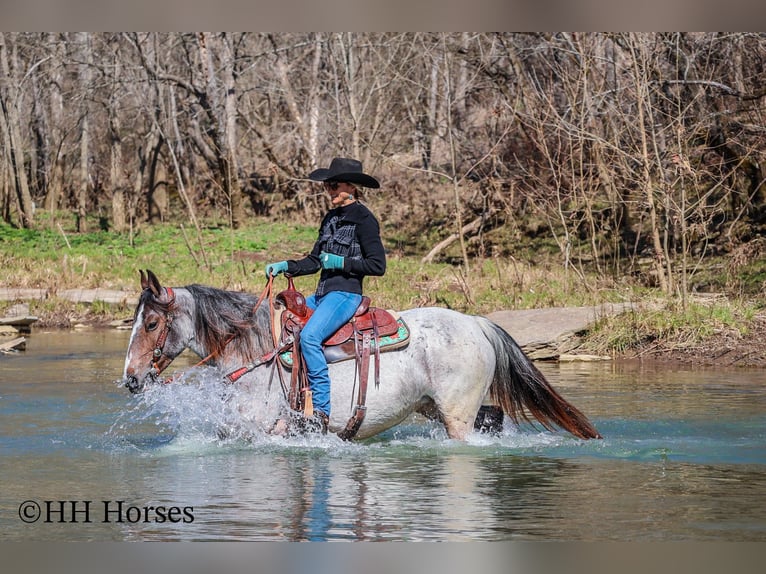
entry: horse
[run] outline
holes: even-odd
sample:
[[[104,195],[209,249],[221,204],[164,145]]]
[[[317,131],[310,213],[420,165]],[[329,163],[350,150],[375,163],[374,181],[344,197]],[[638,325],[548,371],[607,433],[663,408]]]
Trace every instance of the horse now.
[[[380,382],[367,391],[366,414],[353,439],[363,440],[398,425],[415,411],[444,424],[448,438],[463,441],[478,425],[481,405],[491,405],[518,425],[523,421],[540,424],[553,433],[559,428],[582,440],[602,438],[586,416],[557,392],[509,333],[487,318],[438,307],[420,307],[398,313],[411,332],[407,346],[377,356]],[[237,372],[245,374],[233,384],[241,385],[253,407],[250,419],[265,432],[271,432],[288,408],[285,387],[274,380],[290,378],[289,368],[276,355],[272,305],[260,305],[264,297],[197,284],[180,287],[164,287],[152,271],[140,271],[142,291],[136,307],[121,382],[132,393],[141,393],[154,384],[168,382],[159,375],[188,347],[207,365],[216,367],[222,375]],[[354,360],[329,363],[331,386],[331,412],[328,431],[336,433],[343,429],[354,401],[359,372]]]

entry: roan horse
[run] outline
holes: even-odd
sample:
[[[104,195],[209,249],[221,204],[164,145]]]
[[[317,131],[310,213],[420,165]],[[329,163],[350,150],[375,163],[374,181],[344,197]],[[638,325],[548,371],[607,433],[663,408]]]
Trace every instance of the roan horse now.
[[[582,439],[601,438],[600,434],[580,411],[560,396],[507,332],[487,319],[442,308],[415,308],[399,314],[411,331],[407,347],[379,354],[380,384],[370,388],[366,402],[366,415],[354,438],[368,438],[400,423],[414,411],[443,422],[449,438],[462,440],[472,431],[482,404],[496,405],[516,423],[533,418],[549,431],[559,427]],[[242,385],[253,404],[252,422],[266,433],[273,429],[275,422],[286,414],[286,391],[274,375],[275,368],[285,370],[280,377],[291,378],[286,366],[276,359],[270,305],[260,305],[253,295],[198,285],[174,288],[162,286],[154,273],[147,270],[146,276],[141,270],[142,291],[136,310],[123,373],[123,383],[133,394],[143,391],[148,383],[161,383],[160,373],[187,347],[226,375],[249,365],[245,375],[234,384]],[[329,364],[332,408],[328,431],[337,432],[344,428],[354,401],[358,375],[356,363],[352,360]]]

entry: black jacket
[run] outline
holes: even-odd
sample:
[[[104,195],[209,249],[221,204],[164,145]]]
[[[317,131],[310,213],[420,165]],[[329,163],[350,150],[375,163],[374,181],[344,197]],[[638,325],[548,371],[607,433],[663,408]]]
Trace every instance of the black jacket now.
[[[379,222],[367,207],[357,201],[349,205],[330,210],[324,217],[319,229],[318,238],[310,254],[301,260],[288,260],[288,274],[295,276],[313,274],[322,269],[315,295],[321,296],[331,291],[341,291],[363,294],[363,280],[365,276],[382,276],[386,269],[386,258],[380,235]],[[318,256],[323,251],[345,257],[343,270],[323,270]]]

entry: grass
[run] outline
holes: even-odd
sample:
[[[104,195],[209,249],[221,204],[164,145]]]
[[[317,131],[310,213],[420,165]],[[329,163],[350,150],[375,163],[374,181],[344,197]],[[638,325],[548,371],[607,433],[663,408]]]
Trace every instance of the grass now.
[[[761,285],[764,267],[761,257],[739,267],[737,275],[716,273],[721,283],[708,284],[713,290],[731,285],[736,287],[733,298],[681,305],[676,298],[668,298],[628,277],[616,279],[565,269],[555,255],[526,246],[518,250],[518,259],[513,256],[471,259],[468,272],[463,266],[444,262],[421,264],[421,255],[404,255],[388,237],[383,240],[389,250],[387,275],[365,279],[365,289],[376,305],[397,309],[425,306],[442,306],[473,314],[487,314],[497,310],[596,305],[607,302],[655,301],[632,313],[599,321],[589,337],[589,346],[599,350],[621,352],[654,340],[667,340],[682,345],[691,344],[725,328],[743,333],[760,306],[760,298],[742,296],[742,284]],[[265,284],[264,267],[269,262],[303,257],[310,250],[317,234],[314,226],[253,220],[237,231],[221,224],[209,224],[197,232],[179,223],[147,226],[122,234],[102,230],[77,234],[70,228],[48,224],[31,231],[0,224],[0,287],[44,288],[52,297],[32,304],[32,313],[105,320],[130,316],[133,310],[98,302],[92,305],[73,304],[54,297],[60,289],[99,288],[122,290],[138,295],[140,269],[152,269],[163,283],[175,286],[198,283],[259,294]],[[309,294],[316,285],[317,276],[296,277],[297,288]],[[0,313],[14,303],[0,301]],[[711,267],[721,269],[721,262],[713,262]],[[286,284],[280,277],[278,286]]]
[[[708,301],[692,301],[683,306],[677,301],[669,300],[656,300],[634,310],[617,316],[603,318],[594,325],[589,334],[587,347],[595,352],[622,352],[660,342],[667,348],[688,348],[699,344],[712,336],[728,332],[740,337],[746,335],[754,318],[762,308],[759,301],[721,298]]]
[[[0,264],[5,271],[0,286],[42,288],[54,295],[59,290],[77,288],[103,288],[138,292],[138,270],[149,268],[165,283],[172,285],[202,283],[228,289],[260,292],[264,283],[263,269],[268,262],[302,257],[312,248],[316,233],[315,227],[255,221],[238,230],[217,226],[204,227],[199,234],[179,225],[145,226],[133,235],[99,231],[81,234],[53,228],[26,230],[0,224]],[[578,275],[562,273],[552,264],[533,264],[501,259],[473,260],[468,274],[462,267],[444,263],[422,264],[419,257],[390,254],[386,276],[366,278],[366,290],[378,304],[399,309],[416,306],[439,305],[471,313],[486,313],[500,309],[589,304],[621,298],[620,292],[609,289],[596,293],[584,289]],[[296,278],[297,287],[309,293],[315,285],[317,276]]]
[[[276,258],[295,257],[310,248],[315,231],[279,223],[236,230],[215,226],[203,228],[198,237],[194,231],[179,225],[147,226],[133,235],[99,231],[82,234],[47,228],[31,231],[0,225],[0,263],[6,271],[1,282],[6,286],[47,288],[53,291],[64,288],[104,288],[132,290],[137,288],[138,268],[150,268],[171,284],[204,282],[227,288],[242,287],[249,282],[260,261],[266,262],[270,253]]]

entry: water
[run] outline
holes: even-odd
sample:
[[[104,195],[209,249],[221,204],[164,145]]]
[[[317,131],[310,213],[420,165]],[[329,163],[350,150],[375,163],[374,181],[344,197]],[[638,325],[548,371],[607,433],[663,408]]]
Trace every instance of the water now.
[[[0,540],[238,540],[261,541],[335,540],[396,541],[445,540],[495,541],[534,540],[599,541],[672,540],[765,541],[766,529],[766,372],[762,370],[694,370],[607,363],[540,365],[561,393],[588,414],[605,438],[601,441],[579,441],[567,435],[509,426],[500,437],[473,436],[466,444],[449,440],[440,426],[413,420],[367,442],[346,444],[333,437],[286,440],[259,435],[218,439],[217,429],[237,417],[219,398],[228,391],[202,374],[183,385],[168,386],[149,396],[133,397],[114,383],[121,373],[128,333],[111,331],[74,333],[33,333],[25,353],[0,358]],[[179,367],[192,364],[191,357],[176,362]]]

